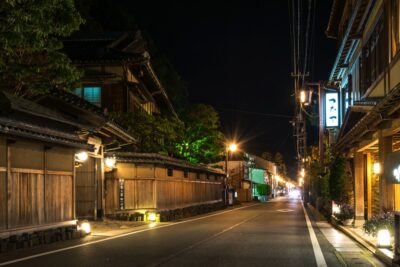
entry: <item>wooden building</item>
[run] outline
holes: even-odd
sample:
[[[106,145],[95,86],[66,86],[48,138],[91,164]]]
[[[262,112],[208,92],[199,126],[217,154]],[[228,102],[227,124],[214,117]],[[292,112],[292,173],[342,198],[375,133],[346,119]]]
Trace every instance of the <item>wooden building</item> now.
[[[142,111],[152,114],[156,114],[160,113],[167,114],[176,115],[175,111],[165,90],[154,70],[150,61],[150,56],[147,50],[146,44],[139,31],[135,33],[125,32],[81,33],[64,40],[64,51],[71,59],[77,68],[84,71],[84,76],[82,79],[83,88],[76,88],[73,92],[77,95],[107,111],[133,112]]]
[[[76,176],[76,214],[78,218],[96,219],[104,216],[105,203],[104,200],[104,153],[106,149],[118,149],[122,147],[127,148],[135,143],[135,139],[122,128],[108,117],[101,108],[72,93],[60,90],[54,90],[45,95],[38,97],[35,101],[47,106],[67,117],[73,118],[79,125],[79,134],[81,138],[94,147],[94,151],[85,151],[88,156],[86,160],[78,160],[75,168]]]
[[[191,164],[185,161],[171,158],[157,154],[143,153],[120,152],[115,154],[108,154],[109,157],[115,157],[116,161],[116,167],[106,173],[106,213],[111,215],[116,213],[154,210],[159,211],[180,209],[197,205],[210,204],[222,202],[223,183],[224,173],[219,170],[212,169],[205,166]]]
[[[32,233],[52,228],[60,228],[76,225],[75,210],[75,156],[76,152],[82,150],[90,151],[94,148],[76,134],[77,123],[48,108],[27,100],[19,98],[0,90],[0,240],[24,233]]]
[[[397,158],[400,154],[400,58],[400,0],[381,0],[377,1],[367,0],[335,0],[332,7],[327,32],[328,37],[337,39],[339,50],[329,78],[328,88],[336,88],[339,94],[340,110],[339,132],[337,140],[333,147],[335,154],[346,156],[347,162],[346,172],[354,187],[354,198],[356,223],[361,224],[366,220],[385,211],[400,211],[400,181],[393,174],[400,162]]]

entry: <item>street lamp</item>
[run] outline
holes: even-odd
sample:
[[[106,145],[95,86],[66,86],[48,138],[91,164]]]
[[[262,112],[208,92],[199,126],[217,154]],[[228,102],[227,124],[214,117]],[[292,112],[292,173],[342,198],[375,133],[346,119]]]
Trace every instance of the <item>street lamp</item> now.
[[[228,168],[229,154],[230,152],[234,153],[238,148],[237,144],[233,143],[230,143],[230,144],[226,146],[225,157],[225,178],[224,187],[225,185],[224,191],[225,205],[229,204],[227,203],[228,179],[229,174],[228,173]]]

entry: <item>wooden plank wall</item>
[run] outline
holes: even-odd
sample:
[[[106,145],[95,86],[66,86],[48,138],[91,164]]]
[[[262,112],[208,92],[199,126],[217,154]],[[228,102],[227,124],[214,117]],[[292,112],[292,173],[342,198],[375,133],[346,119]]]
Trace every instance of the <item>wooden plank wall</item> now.
[[[0,230],[12,230],[16,228],[37,226],[43,224],[47,224],[65,221],[74,219],[73,208],[73,164],[74,150],[63,148],[46,148],[42,145],[37,143],[25,141],[13,141],[6,145],[5,139],[0,139],[0,151],[2,156],[7,155],[6,157],[0,157]],[[47,157],[48,154],[59,155],[54,157]]]
[[[9,215],[9,228],[17,228],[21,227],[59,222],[65,221],[73,219],[73,205],[72,194],[73,188],[72,179],[72,175],[64,175],[48,174],[44,180],[44,174],[36,173],[32,173],[12,172],[12,176],[10,180],[10,185],[12,194],[10,199],[11,211]]]
[[[7,207],[6,188],[6,173],[4,169],[4,171],[0,170],[0,230],[5,229],[6,229],[7,221]]]
[[[222,186],[221,183],[208,181],[191,181],[181,179],[177,180],[157,180],[157,209],[169,209],[185,207],[186,206],[203,204],[212,201],[216,201],[221,199]]]
[[[183,178],[183,171],[178,171],[174,170],[174,176],[168,176],[166,168],[155,167],[147,165],[142,166],[138,165],[124,163],[116,166],[118,170],[113,173],[107,175],[106,184],[106,213],[111,214],[119,209],[119,186],[118,188],[119,179],[124,179],[125,183],[125,209],[129,210],[132,209],[174,209],[194,205],[204,204],[208,202],[221,200],[223,187],[221,181],[215,181],[215,177],[207,178],[207,174],[194,175],[190,172],[188,178]]]
[[[80,167],[76,168],[76,213],[77,217],[83,217],[92,218],[95,216],[96,202],[96,168],[95,170],[96,158],[89,157]]]

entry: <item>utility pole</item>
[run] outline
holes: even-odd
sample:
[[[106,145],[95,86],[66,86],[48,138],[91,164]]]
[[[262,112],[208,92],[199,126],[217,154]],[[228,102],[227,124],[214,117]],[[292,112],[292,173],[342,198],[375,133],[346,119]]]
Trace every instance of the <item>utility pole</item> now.
[[[309,183],[305,176],[309,175],[304,171],[307,157],[307,133],[305,115],[303,111],[306,100],[306,94],[305,90],[300,90],[299,78],[308,76],[308,73],[304,74],[300,72],[298,73],[292,73],[291,75],[294,79],[294,83],[296,104],[294,124],[295,129],[296,147],[298,163],[298,173],[304,175],[303,193],[303,197],[304,203],[309,203]]]

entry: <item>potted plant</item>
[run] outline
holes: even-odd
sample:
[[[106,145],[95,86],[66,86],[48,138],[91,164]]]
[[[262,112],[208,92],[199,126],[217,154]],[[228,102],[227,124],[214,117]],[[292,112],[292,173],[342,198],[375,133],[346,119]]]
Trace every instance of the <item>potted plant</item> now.
[[[369,220],[365,222],[363,226],[363,231],[367,234],[376,237],[378,231],[382,229],[386,229],[390,231],[393,236],[394,232],[394,213],[389,211],[390,212],[384,212],[379,215],[374,216]]]
[[[338,213],[334,213],[335,218],[340,221],[343,225],[349,225],[352,223],[355,214],[353,206],[348,204],[341,204],[339,208],[339,212]]]

